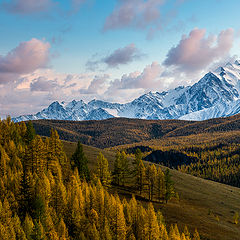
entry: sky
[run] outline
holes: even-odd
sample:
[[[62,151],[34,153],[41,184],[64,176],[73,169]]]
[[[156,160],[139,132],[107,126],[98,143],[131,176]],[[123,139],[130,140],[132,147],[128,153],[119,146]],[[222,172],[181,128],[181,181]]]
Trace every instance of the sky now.
[[[229,61],[233,61],[240,56],[240,37],[239,0],[103,0],[0,0],[0,117],[3,118],[9,115],[13,117],[25,114],[31,114],[40,111],[54,101],[65,102],[82,99],[86,102],[95,99],[124,103],[150,91],[165,91],[182,85],[186,86],[195,83],[209,71],[213,70]]]

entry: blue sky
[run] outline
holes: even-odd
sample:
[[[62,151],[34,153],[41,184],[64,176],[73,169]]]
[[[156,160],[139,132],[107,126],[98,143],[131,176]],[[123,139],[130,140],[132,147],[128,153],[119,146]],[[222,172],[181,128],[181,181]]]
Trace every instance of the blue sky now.
[[[239,1],[209,0],[110,0],[38,0],[37,4],[35,0],[0,0],[0,117],[8,115],[14,116],[38,111],[53,101],[69,101],[73,99],[89,101],[94,98],[119,102],[126,102],[148,91],[161,91],[181,85],[190,85],[216,66],[239,56],[240,37]]]

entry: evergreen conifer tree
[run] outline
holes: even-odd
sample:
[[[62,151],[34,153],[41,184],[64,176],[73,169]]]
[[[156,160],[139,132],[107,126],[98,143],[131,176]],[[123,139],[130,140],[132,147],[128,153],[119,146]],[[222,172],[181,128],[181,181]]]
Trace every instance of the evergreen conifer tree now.
[[[132,172],[134,177],[135,176],[137,175],[140,162],[142,159],[142,153],[140,149],[138,148],[135,153],[135,157],[133,163],[133,164],[134,167]]]
[[[129,174],[129,161],[125,152],[123,151],[122,150],[120,159],[121,167],[121,184],[124,185],[125,185],[126,179]]]
[[[160,167],[157,170],[156,183],[156,187],[155,185],[157,198],[159,201],[164,200],[166,191],[165,188],[165,179],[164,174]]]
[[[88,166],[88,161],[84,153],[82,143],[81,145],[80,140],[77,145],[77,147],[71,159],[73,168],[77,167],[79,175],[81,178],[85,178],[88,182],[90,180],[90,176]]]
[[[123,151],[119,152],[117,152],[115,159],[114,165],[113,178],[114,182],[118,185],[122,184],[123,185],[125,184],[127,176],[128,176],[130,172],[129,171],[129,161],[125,152]]]
[[[174,188],[173,181],[172,181],[169,169],[168,168],[165,172],[165,199],[166,203],[169,201],[174,194]]]
[[[115,158],[114,167],[113,176],[113,180],[115,184],[119,185],[121,180],[121,153],[118,151],[116,154]]]
[[[139,191],[140,195],[141,195],[144,188],[146,175],[146,169],[144,165],[142,160],[140,160],[138,165],[136,169],[136,186]]]
[[[154,164],[150,164],[152,165],[148,165],[146,172],[146,176],[148,187],[149,200],[153,200],[154,190],[156,182],[157,172],[156,168]]]
[[[100,152],[97,158],[97,175],[103,185],[107,186],[110,185],[111,181],[111,175],[109,170],[108,161],[103,155],[101,152]]]
[[[27,127],[25,137],[25,141],[27,145],[29,145],[31,141],[35,138],[36,134],[35,130],[33,126],[32,121],[28,121],[26,127]]]

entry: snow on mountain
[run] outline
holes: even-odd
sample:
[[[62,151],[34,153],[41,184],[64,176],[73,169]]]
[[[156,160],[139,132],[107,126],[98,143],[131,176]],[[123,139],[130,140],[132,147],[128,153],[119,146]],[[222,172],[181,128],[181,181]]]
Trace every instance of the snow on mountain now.
[[[102,120],[104,119],[113,118],[114,116],[110,114],[105,110],[101,108],[99,108],[91,110],[85,118],[85,120]]]
[[[237,100],[232,102],[219,104],[214,106],[210,108],[205,109],[195,112],[194,112],[184,115],[178,119],[185,120],[196,120],[194,121],[200,120],[198,119],[204,120],[212,118],[226,117],[234,115],[240,113],[240,99]]]
[[[25,115],[12,119],[16,122],[28,120],[45,119],[74,120],[98,120],[116,117],[138,118],[145,119],[174,119],[197,120],[202,120],[219,117],[229,116],[240,113],[240,63],[236,61],[233,63],[228,63],[224,66],[218,68],[214,71],[208,73],[196,83],[194,85],[186,87],[181,86],[172,90],[161,92],[150,92],[139,97],[131,102],[124,104],[112,103],[95,99],[87,103],[82,100],[78,101],[74,100],[68,103],[62,102],[53,102],[49,107],[34,115]]]
[[[39,113],[36,114],[37,118],[52,119],[64,119],[68,117],[68,115],[67,113],[61,104],[60,105],[57,101],[50,104],[48,108],[43,110]]]

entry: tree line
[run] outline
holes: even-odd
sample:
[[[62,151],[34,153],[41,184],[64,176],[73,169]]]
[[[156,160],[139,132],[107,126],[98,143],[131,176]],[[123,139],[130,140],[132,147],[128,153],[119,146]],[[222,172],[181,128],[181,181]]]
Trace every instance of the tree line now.
[[[161,202],[165,201],[167,203],[172,197],[176,195],[174,188],[174,184],[171,178],[170,172],[168,168],[164,173],[160,167],[156,167],[155,164],[148,164],[145,166],[142,159],[142,155],[141,151],[137,148],[135,155],[134,161],[132,162],[133,168],[131,165],[128,158],[127,154],[123,151],[117,151],[115,158],[114,164],[114,168],[112,172],[110,170],[108,161],[101,152],[99,154],[97,158],[97,169],[93,176],[97,177],[104,186],[109,186],[112,184],[118,186],[125,186],[132,187],[136,192],[139,195],[147,198],[151,201],[155,200]],[[79,172],[80,176],[84,177],[85,179],[89,179],[89,172],[87,164],[87,159],[83,151],[83,147],[79,141],[75,152],[72,157],[72,161],[77,168]]]
[[[207,144],[203,146],[194,146],[182,149],[182,151],[190,157],[193,157],[198,160],[189,164],[184,164],[178,167],[179,170],[186,173],[189,173],[196,176],[226,184],[238,187],[240,187],[240,144],[232,143],[234,144],[229,144],[225,145],[221,144],[213,145]]]
[[[145,166],[142,159],[142,155],[141,151],[137,148],[135,155],[132,168],[130,168],[128,158],[125,152],[121,151],[117,152],[114,164],[114,170],[112,174],[113,176],[113,184],[120,185],[124,186],[127,179],[131,179],[131,182],[133,182],[133,187],[138,191],[141,196],[147,196],[148,199],[152,201],[153,200],[164,201],[164,199],[167,203],[169,199],[175,195],[173,182],[171,179],[170,173],[168,169],[164,173],[160,167],[158,167],[154,164],[148,164]]]

